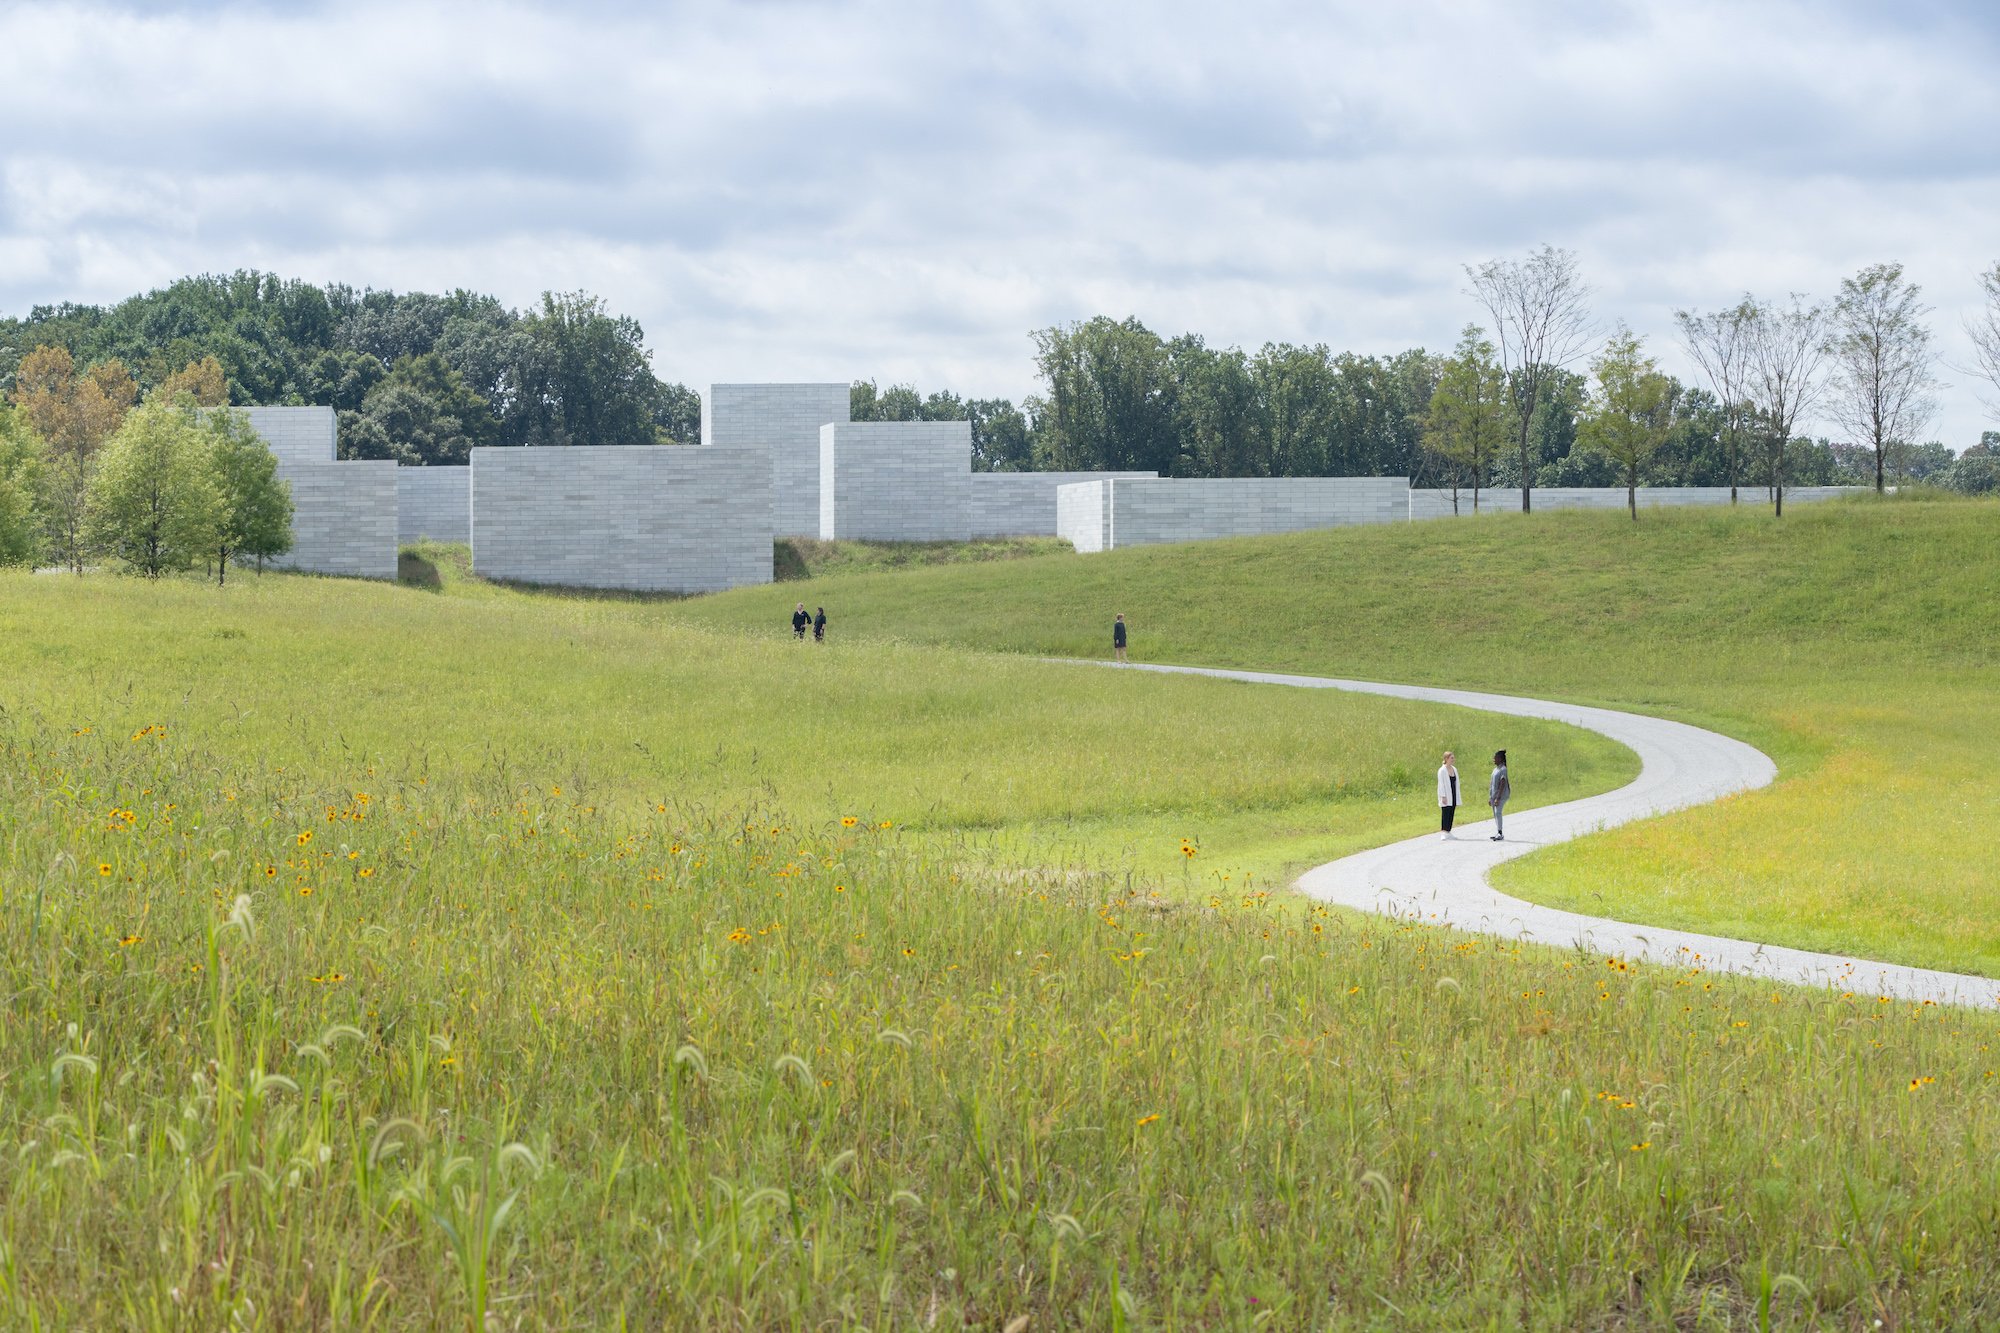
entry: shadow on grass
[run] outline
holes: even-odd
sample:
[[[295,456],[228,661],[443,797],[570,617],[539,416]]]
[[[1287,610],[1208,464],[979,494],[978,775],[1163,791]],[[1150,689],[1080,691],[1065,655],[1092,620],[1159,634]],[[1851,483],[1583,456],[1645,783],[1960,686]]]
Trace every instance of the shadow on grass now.
[[[443,592],[443,577],[437,563],[424,554],[406,549],[399,552],[397,581],[401,584],[435,593]]]

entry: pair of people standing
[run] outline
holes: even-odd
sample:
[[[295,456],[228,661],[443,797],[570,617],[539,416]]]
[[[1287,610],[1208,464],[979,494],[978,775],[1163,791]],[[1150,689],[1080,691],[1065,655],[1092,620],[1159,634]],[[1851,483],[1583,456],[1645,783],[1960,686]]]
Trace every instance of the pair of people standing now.
[[[792,626],[796,640],[803,641],[806,630],[810,626],[814,642],[824,642],[827,619],[824,607],[817,608],[816,613],[809,614],[806,610],[804,603],[800,602],[796,605],[792,620]]]
[[[1453,830],[1456,808],[1461,802],[1460,776],[1456,767],[1454,753],[1446,751],[1438,775],[1438,796],[1441,813],[1441,840],[1454,840]],[[1511,795],[1506,752],[1501,750],[1494,753],[1493,769],[1489,779],[1488,802],[1496,823],[1496,832],[1490,840],[1504,841],[1504,808]]]

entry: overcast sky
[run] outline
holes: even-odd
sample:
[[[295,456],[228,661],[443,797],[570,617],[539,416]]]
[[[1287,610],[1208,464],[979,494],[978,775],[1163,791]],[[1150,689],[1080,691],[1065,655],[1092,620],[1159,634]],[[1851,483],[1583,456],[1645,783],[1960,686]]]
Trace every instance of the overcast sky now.
[[[1947,360],[1966,360],[1960,322],[2000,249],[2000,7],[1987,0],[1393,0],[1145,4],[1075,0],[569,5],[0,3],[0,313],[58,300],[110,301],[193,272],[253,267],[316,281],[435,291],[468,286],[523,305],[545,289],[588,288],[643,323],[661,375],[686,381],[873,377],[982,395],[1032,392],[1030,329],[1102,313],[1250,347],[1275,339],[1372,352],[1448,347],[1472,316],[1461,265],[1551,242],[1580,253],[1604,321],[1628,320],[1677,371],[1671,310],[1726,304],[1742,291],[1827,293],[1862,264],[1897,259],[1924,285]],[[1951,373],[1935,435],[1961,448],[1995,421],[1966,376]]]

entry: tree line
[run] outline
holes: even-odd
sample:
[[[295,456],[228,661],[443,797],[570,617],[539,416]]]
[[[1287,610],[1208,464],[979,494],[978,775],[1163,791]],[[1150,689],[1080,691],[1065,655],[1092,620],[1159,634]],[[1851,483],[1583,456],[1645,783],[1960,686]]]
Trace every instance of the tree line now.
[[[87,562],[105,558],[149,578],[203,564],[223,583],[230,563],[280,555],[292,547],[290,489],[277,477],[277,459],[243,413],[228,409],[224,368],[211,356],[164,376],[140,402],[140,383],[113,359],[79,370],[66,349],[44,346],[20,360],[11,392],[0,403],[0,565],[62,565],[81,575]]]
[[[1143,469],[1173,476],[1409,475],[1417,486],[1448,488],[1474,506],[1485,488],[1519,490],[1525,507],[1540,486],[1625,486],[1631,498],[1639,485],[1725,486],[1767,492],[1780,508],[1785,486],[1925,482],[1978,493],[2000,489],[2000,434],[1989,432],[1961,455],[1919,435],[1936,411],[1936,359],[1920,291],[1896,264],[1873,265],[1843,282],[1834,300],[1744,298],[1719,312],[1677,311],[1677,333],[1701,380],[1689,385],[1661,371],[1644,340],[1619,322],[1601,337],[1575,256],[1549,246],[1522,258],[1467,267],[1468,292],[1486,320],[1468,324],[1450,354],[1415,349],[1385,357],[1274,343],[1253,352],[1211,347],[1196,333],[1163,338],[1135,319],[1093,318],[1033,334],[1041,391],[1021,404],[857,383],[851,404],[855,419],[952,419],[972,422],[976,467],[994,469]],[[1970,370],[2000,393],[2000,264],[1983,277],[1986,306],[1968,325],[1980,359]],[[1801,433],[1816,418],[1841,428],[1845,441]]]
[[[586,293],[545,293],[537,305],[517,312],[490,296],[460,290],[444,295],[320,286],[244,270],[230,275],[193,276],[109,306],[69,304],[36,307],[24,318],[0,318],[0,388],[11,387],[21,361],[40,346],[62,348],[82,367],[115,361],[147,393],[189,363],[212,358],[222,367],[229,403],[327,405],[337,409],[342,457],[391,459],[408,464],[463,464],[478,445],[694,443],[699,437],[700,399],[690,388],[656,378],[638,322],[610,314],[602,300]]]

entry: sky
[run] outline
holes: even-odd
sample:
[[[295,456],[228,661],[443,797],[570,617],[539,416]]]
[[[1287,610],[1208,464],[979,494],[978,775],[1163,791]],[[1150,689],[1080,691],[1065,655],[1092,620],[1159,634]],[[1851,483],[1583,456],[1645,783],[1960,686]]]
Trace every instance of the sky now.
[[[1673,339],[1673,312],[1798,291],[1825,298],[1862,265],[1899,261],[1926,291],[1947,382],[1930,435],[1960,449],[2000,419],[1971,373],[1963,324],[2000,252],[2000,7],[1987,0],[1348,0],[1131,3],[1127,0],[741,0],[737,3],[0,3],[0,314],[58,301],[109,302],[191,273],[256,268],[317,282],[435,291],[470,287],[524,306],[545,290],[590,290],[642,323],[660,375],[685,382],[870,378],[983,396],[1034,392],[1031,330],[1102,313],[1249,349],[1274,340],[1386,355],[1416,345],[1444,351],[1476,315],[1462,266],[1552,243],[1579,255],[1601,324],[1628,323],[1672,371],[1692,371]]]

